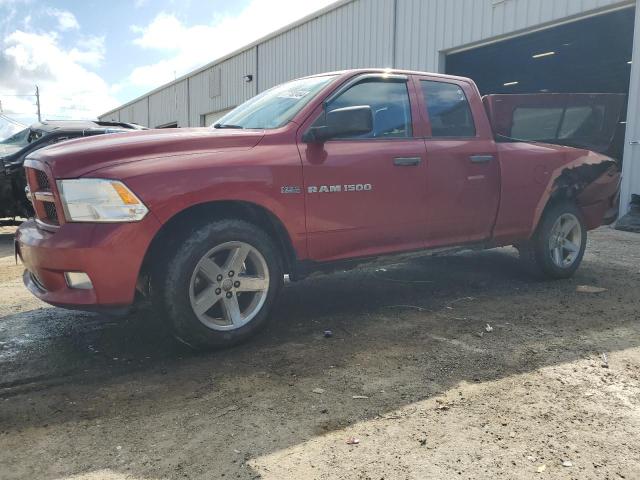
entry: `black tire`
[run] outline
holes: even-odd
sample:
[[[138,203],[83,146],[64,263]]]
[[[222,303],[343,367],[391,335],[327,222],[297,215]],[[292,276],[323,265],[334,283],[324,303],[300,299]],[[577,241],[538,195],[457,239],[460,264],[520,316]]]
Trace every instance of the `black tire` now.
[[[548,207],[544,213],[533,237],[528,241],[518,245],[520,258],[526,269],[536,277],[546,279],[565,279],[573,276],[581,263],[586,247],[587,234],[582,213],[572,202],[559,202]],[[554,262],[550,245],[552,230],[559,218],[566,214],[572,215],[578,221],[580,228],[580,247],[571,264],[561,267]]]
[[[152,282],[153,301],[155,306],[160,308],[174,335],[178,340],[196,349],[212,349],[233,346],[245,340],[254,334],[267,323],[269,313],[283,284],[283,275],[282,264],[278,251],[270,237],[259,228],[245,221],[229,219],[213,222],[194,229],[179,245],[164,268],[158,269]],[[190,295],[192,276],[200,260],[213,248],[228,242],[243,242],[255,248],[262,256],[266,262],[270,279],[265,300],[257,314],[246,324],[233,330],[221,331],[210,328],[200,321],[191,304]]]

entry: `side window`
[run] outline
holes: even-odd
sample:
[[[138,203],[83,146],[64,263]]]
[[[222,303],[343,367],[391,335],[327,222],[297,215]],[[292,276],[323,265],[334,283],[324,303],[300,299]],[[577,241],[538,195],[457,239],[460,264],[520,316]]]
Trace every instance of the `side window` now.
[[[326,111],[328,112],[336,109],[353,106],[370,106],[373,114],[373,131],[369,134],[349,138],[407,138],[412,136],[411,113],[409,98],[406,82],[396,82],[373,80],[359,83],[350,88],[331,101],[327,106]]]
[[[604,120],[604,107],[600,105],[592,106],[553,107],[519,107],[514,110],[512,120],[511,137],[521,140],[545,140],[587,138],[597,137],[601,132]]]
[[[563,109],[560,107],[545,107],[541,108],[535,107],[522,107],[514,109],[511,132],[511,137],[521,140],[533,140],[552,139],[556,137],[557,130],[562,119]]]
[[[584,138],[596,138],[601,134],[603,126],[605,114],[605,109],[601,104],[594,106],[582,106],[568,107],[565,111],[564,118],[557,137],[561,139]]]
[[[477,133],[468,101],[464,92],[459,86],[455,84],[436,81],[420,81],[427,106],[427,109],[432,131],[432,137],[436,138],[443,137],[473,137]]]

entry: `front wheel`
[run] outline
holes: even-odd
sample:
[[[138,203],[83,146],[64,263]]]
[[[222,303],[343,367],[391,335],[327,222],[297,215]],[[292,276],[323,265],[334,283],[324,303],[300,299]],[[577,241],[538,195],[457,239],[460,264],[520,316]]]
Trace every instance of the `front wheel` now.
[[[283,276],[281,264],[276,248],[268,235],[254,225],[238,220],[224,220],[210,223],[196,230],[182,243],[169,262],[163,278],[158,279],[160,301],[176,337],[183,342],[197,349],[231,346],[249,337],[266,323],[269,311],[281,287]]]
[[[563,202],[552,206],[546,210],[532,239],[519,246],[520,255],[526,267],[536,275],[553,279],[569,278],[573,275],[581,263],[586,246],[586,230],[580,210],[573,203]]]

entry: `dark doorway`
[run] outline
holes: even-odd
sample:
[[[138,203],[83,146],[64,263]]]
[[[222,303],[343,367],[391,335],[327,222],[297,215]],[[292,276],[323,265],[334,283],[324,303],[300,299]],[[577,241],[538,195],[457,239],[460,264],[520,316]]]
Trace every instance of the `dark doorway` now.
[[[458,53],[451,54],[446,57],[446,73],[470,77],[476,82],[482,94],[497,93],[571,92],[582,93],[628,93],[631,64],[635,8],[629,8],[577,21]]]

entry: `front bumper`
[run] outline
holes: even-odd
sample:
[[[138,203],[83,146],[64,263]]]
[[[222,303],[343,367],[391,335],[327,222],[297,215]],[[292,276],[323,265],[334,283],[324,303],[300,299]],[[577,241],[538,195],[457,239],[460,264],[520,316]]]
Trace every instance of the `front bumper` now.
[[[152,215],[148,215],[143,221],[134,223],[98,224],[66,223],[54,231],[41,228],[34,219],[21,224],[16,234],[16,253],[25,266],[24,284],[38,298],[50,304],[70,308],[91,310],[102,309],[118,309],[130,305],[134,300],[136,284],[144,256],[153,237],[159,228],[159,223]],[[93,288],[87,289],[69,288],[63,272],[85,272],[91,280]]]

